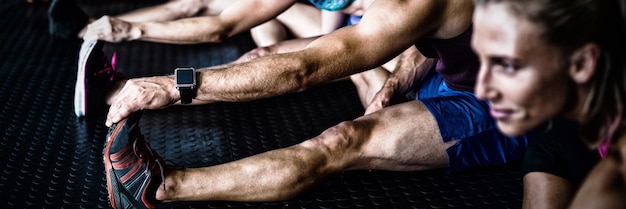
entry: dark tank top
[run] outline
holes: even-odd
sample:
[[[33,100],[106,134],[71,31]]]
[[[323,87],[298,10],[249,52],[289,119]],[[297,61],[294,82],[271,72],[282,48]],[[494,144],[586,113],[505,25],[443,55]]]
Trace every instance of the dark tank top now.
[[[441,74],[442,78],[449,87],[456,90],[473,91],[479,67],[479,62],[476,55],[471,48],[472,26],[471,26],[463,33],[455,37],[448,39],[444,39],[426,38],[416,43],[415,45],[420,52],[425,56],[429,58],[437,58],[436,71]]]

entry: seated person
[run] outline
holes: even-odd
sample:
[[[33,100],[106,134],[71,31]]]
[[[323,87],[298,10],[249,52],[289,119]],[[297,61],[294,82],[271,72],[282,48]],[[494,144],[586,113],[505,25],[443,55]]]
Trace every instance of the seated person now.
[[[319,9],[332,9],[332,5],[316,4],[317,8],[308,4],[293,0],[268,1],[264,0],[174,0],[161,4],[135,10],[114,16],[106,15],[96,20],[91,19],[71,0],[53,0],[49,9],[50,31],[53,35],[66,38],[76,36],[89,40],[97,39],[109,42],[117,42],[137,40],[178,44],[189,44],[215,42],[220,42],[224,39],[259,26],[251,32],[259,46],[266,46],[287,39],[289,34],[294,38],[304,38],[318,36],[332,31],[341,26],[344,14],[340,12],[330,11],[323,12]]]
[[[75,112],[78,117],[92,114],[96,110],[102,108],[93,108],[99,106],[100,100],[87,98],[90,94],[86,93],[85,83],[95,83],[106,89],[110,88],[112,78],[122,76],[114,72],[116,67],[104,61],[105,57],[99,58],[87,64],[82,61],[78,71],[75,93]],[[306,38],[297,38],[285,41],[281,41],[285,34],[278,35],[271,32],[283,28],[276,20],[272,20],[251,29],[254,38],[260,47],[254,49],[240,57],[236,62],[241,62],[264,56],[301,50],[320,36],[318,35]],[[335,1],[320,1],[310,0],[315,6],[322,9],[320,22],[320,17],[305,21],[308,24],[300,25],[300,28],[316,28],[324,33],[332,31],[341,26],[336,23],[343,18],[337,17],[334,11],[338,10],[341,15],[350,14],[348,25],[357,24],[365,11],[374,0],[336,1],[341,3],[332,3]],[[394,58],[381,66],[365,72],[351,75],[350,78],[361,93],[360,98],[363,105],[367,106],[372,100],[377,91],[381,88],[388,75],[395,70],[399,58]],[[300,16],[300,18],[320,16],[320,11],[315,9],[304,14],[300,14],[308,6],[298,2],[278,17],[278,19],[288,19],[295,22],[293,17]],[[410,47],[399,57],[409,60],[404,62],[403,67],[413,67],[411,63],[423,56],[414,47]],[[242,11],[252,10],[256,4],[248,3],[249,4],[240,3],[228,7],[229,10]],[[155,8],[136,11],[122,16],[139,16],[134,13],[151,13],[157,11],[161,6]],[[92,50],[99,51],[103,44],[92,43],[92,46],[87,45],[84,50],[88,53]],[[107,26],[93,26],[101,23],[93,23],[90,27],[96,32],[102,30],[94,28],[110,28]],[[253,18],[256,16],[241,16],[248,13],[235,13],[237,18]],[[92,112],[87,110],[87,102],[96,103],[92,105]],[[222,12],[219,16],[205,18],[221,19]],[[262,45],[269,44],[277,41],[281,42],[267,46]],[[103,98],[98,93],[95,98]],[[296,11],[290,11],[295,8],[301,8]],[[88,65],[90,69],[83,69]]]
[[[542,173],[530,172],[524,177],[525,193],[524,208],[626,208],[626,186],[625,181],[626,131],[623,112],[626,95],[625,64],[626,36],[622,1],[613,0],[601,1],[573,0],[536,0],[526,1],[504,0],[478,0],[474,17],[475,35],[471,44],[480,58],[481,66],[475,91],[478,98],[489,101],[492,115],[503,133],[512,136],[523,134],[555,117],[562,117],[574,123],[569,125],[556,121],[548,131],[549,136],[559,139],[548,143],[539,150],[552,156],[564,155],[566,162],[561,166],[579,169],[559,173],[543,168]],[[587,146],[581,149],[574,140],[582,140]],[[529,167],[538,163],[531,158],[525,162]],[[598,160],[586,177],[587,169]],[[580,190],[575,187],[582,179]],[[544,182],[531,182],[538,179]],[[581,161],[575,159],[588,158]]]

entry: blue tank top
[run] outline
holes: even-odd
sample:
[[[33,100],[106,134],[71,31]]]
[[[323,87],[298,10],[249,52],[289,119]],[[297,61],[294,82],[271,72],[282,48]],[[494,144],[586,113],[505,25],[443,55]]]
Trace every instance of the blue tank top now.
[[[441,74],[444,81],[451,88],[456,90],[471,91],[473,92],[476,79],[479,68],[479,62],[476,55],[471,48],[472,26],[471,26],[463,33],[455,37],[448,39],[444,39],[426,38],[417,42],[415,45],[420,52],[425,56],[431,58],[437,58],[438,60],[435,67],[437,72]]]

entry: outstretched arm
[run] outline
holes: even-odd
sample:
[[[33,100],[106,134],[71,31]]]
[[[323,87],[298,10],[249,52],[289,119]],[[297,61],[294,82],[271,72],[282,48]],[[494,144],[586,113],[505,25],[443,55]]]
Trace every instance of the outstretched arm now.
[[[108,16],[105,16],[97,20],[88,26],[82,39],[97,39],[112,42],[117,42],[135,40],[140,40],[167,43],[184,44],[188,44],[212,42],[219,42],[234,35],[250,29],[277,16],[295,3],[295,0],[243,0],[235,2],[223,10],[219,15],[194,17],[170,21],[131,22]]]
[[[248,62],[236,64],[221,68],[202,69],[198,74],[199,81],[197,95],[193,101],[194,105],[220,101],[244,101],[269,97],[302,90],[381,65],[399,54],[418,40],[425,37],[451,38],[460,33],[470,26],[473,7],[472,1],[440,0],[411,0],[409,1],[377,1],[371,5],[359,24],[337,30],[314,41],[304,50],[259,58]],[[127,83],[112,101],[107,120],[107,126],[117,122],[132,112],[142,109],[163,108],[177,102],[180,98],[175,88],[173,76],[166,77],[142,78],[145,84],[156,90],[146,91],[136,91],[144,88],[140,85],[132,87]],[[460,16],[460,12],[466,13]]]

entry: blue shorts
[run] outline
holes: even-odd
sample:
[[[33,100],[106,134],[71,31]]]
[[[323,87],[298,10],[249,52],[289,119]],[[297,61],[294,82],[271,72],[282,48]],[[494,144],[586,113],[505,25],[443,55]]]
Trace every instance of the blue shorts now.
[[[528,142],[527,136],[513,137],[508,137],[499,132],[497,128],[496,121],[489,115],[489,104],[485,101],[478,100],[472,92],[453,90],[446,85],[439,73],[432,73],[421,85],[418,91],[417,100],[421,101],[429,110],[436,120],[444,142],[455,140],[459,140],[446,150],[449,158],[449,166],[448,173],[458,172],[473,167],[495,165],[501,165],[519,159],[524,155]]]

